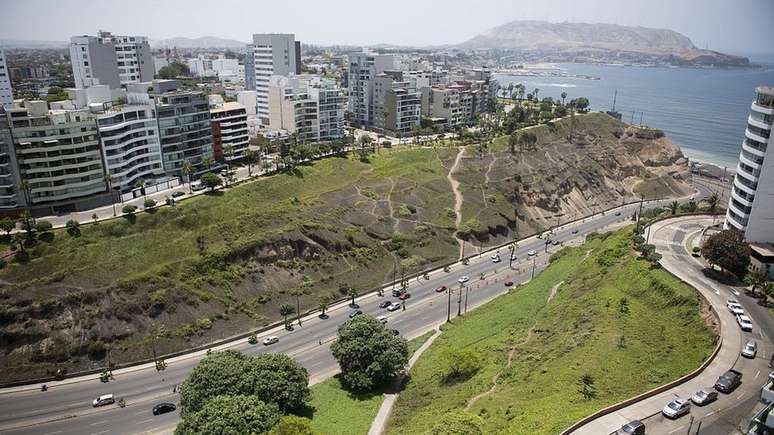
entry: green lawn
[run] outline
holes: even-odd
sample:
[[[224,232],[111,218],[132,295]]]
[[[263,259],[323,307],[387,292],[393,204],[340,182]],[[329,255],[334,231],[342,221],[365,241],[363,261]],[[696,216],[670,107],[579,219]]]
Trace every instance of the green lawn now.
[[[464,409],[471,398],[490,389],[493,377],[499,373],[496,390],[474,402],[469,411],[483,417],[485,434],[503,433],[556,434],[585,415],[679,377],[696,368],[713,351],[716,334],[700,317],[700,298],[693,290],[662,270],[654,270],[630,253],[628,246],[631,229],[626,229],[605,238],[597,236],[579,248],[567,248],[559,254],[550,267],[529,284],[518,288],[478,309],[445,331],[422,356],[412,370],[411,380],[397,401],[388,431],[392,434],[424,434],[445,412]],[[471,348],[483,358],[479,370],[467,379],[446,380],[442,352],[449,348]],[[586,400],[579,391],[579,379],[586,374],[593,376],[596,395]],[[557,293],[547,302],[552,289],[560,282]],[[512,364],[507,368],[508,354],[512,352]]]
[[[367,394],[353,394],[345,390],[341,384],[338,377],[334,377],[311,387],[312,393],[310,407],[313,411],[312,422],[313,428],[324,435],[363,435],[367,433],[383,401],[383,391]],[[409,341],[409,353],[413,354],[435,331],[431,331],[425,334]]]

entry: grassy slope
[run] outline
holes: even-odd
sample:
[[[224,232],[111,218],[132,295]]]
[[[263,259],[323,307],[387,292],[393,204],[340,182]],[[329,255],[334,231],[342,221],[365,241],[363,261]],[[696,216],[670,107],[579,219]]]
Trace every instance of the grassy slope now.
[[[558,260],[532,282],[480,308],[439,337],[413,368],[411,380],[397,402],[389,430],[393,434],[423,433],[447,411],[464,408],[470,398],[489,389],[494,375],[502,371],[495,392],[477,401],[469,411],[484,417],[484,433],[511,433],[554,434],[591,412],[676,378],[694,369],[708,356],[714,345],[715,333],[706,326],[699,313],[699,296],[662,270],[651,270],[645,262],[635,259],[628,251],[628,229],[606,238],[591,240],[583,247],[566,249]],[[447,347],[473,347],[486,361],[478,372],[467,380],[452,384],[442,382],[443,368],[439,355]],[[596,399],[584,400],[578,391],[578,379],[585,374],[593,375],[598,393]],[[629,313],[624,315],[619,309],[620,298],[628,299]],[[562,280],[558,293],[547,303],[552,288]],[[508,352],[515,349],[511,367],[505,369]],[[624,337],[625,347],[618,346],[620,336]],[[587,250],[593,250],[590,256],[584,260]]]
[[[314,411],[312,418],[313,428],[323,435],[362,435],[367,433],[383,401],[384,396],[382,391],[370,394],[354,395],[345,390],[341,384],[338,376],[311,387],[312,395],[310,406]],[[432,331],[409,341],[409,353],[413,354],[434,332]]]

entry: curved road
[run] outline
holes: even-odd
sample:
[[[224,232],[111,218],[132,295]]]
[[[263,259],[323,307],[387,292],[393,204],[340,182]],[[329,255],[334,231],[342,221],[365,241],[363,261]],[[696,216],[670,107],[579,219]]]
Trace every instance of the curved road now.
[[[0,390],[0,430],[6,433],[73,434],[161,433],[171,431],[180,419],[177,412],[153,417],[150,410],[155,403],[162,401],[179,401],[173,389],[182,382],[190,371],[203,356],[203,351],[167,360],[168,368],[158,374],[151,364],[114,371],[115,381],[100,383],[96,375],[50,383],[48,392],[40,392],[40,384]],[[407,338],[417,337],[447,320],[448,294],[435,292],[435,288],[444,285],[454,290],[451,302],[452,317],[456,316],[459,277],[466,274],[470,279],[460,305],[464,312],[466,293],[468,309],[484,303],[507,290],[502,282],[509,280],[519,283],[527,281],[532,273],[533,260],[526,253],[534,249],[539,253],[535,264],[538,271],[545,267],[553,247],[545,254],[543,240],[533,237],[519,241],[518,260],[509,270],[507,260],[509,251],[504,248],[501,263],[493,263],[486,252],[471,260],[469,265],[454,264],[449,273],[439,271],[432,273],[429,280],[411,280],[409,291],[412,296],[406,303],[406,309],[390,313],[378,308],[378,303],[390,298],[390,289],[386,289],[385,299],[372,294],[361,297],[358,302],[364,312],[370,314],[388,314],[388,326],[396,329]],[[243,340],[218,347],[212,350],[236,349],[247,355],[270,351],[287,353],[309,370],[311,384],[337,374],[338,367],[329,350],[329,345],[335,336],[337,327],[346,321],[351,310],[344,302],[330,308],[327,321],[311,315],[303,320],[303,325],[290,332],[280,328],[260,334],[259,339],[276,334],[281,340],[273,346],[250,345]],[[640,205],[632,204],[565,225],[556,230],[554,239],[566,243],[580,243],[584,235],[628,219]],[[110,393],[126,399],[127,408],[119,408],[114,405],[98,408],[91,408],[91,400],[100,395]],[[647,203],[646,208],[664,205],[665,201]]]
[[[655,223],[650,230],[650,240],[663,257],[661,263],[663,267],[694,287],[707,299],[720,316],[722,344],[719,352],[707,368],[696,377],[674,388],[592,421],[572,433],[577,434],[610,434],[629,421],[636,419],[643,421],[649,434],[680,434],[693,433],[701,423],[701,434],[724,434],[737,433],[736,428],[746,426],[759,397],[761,386],[766,382],[769,371],[768,364],[774,349],[771,334],[774,330],[774,321],[765,308],[757,305],[757,301],[744,294],[744,289],[725,285],[708,278],[702,273],[707,263],[690,255],[693,246],[698,246],[703,229],[713,224],[713,217],[685,216]],[[711,389],[718,377],[731,367],[743,373],[742,384],[730,394],[720,393],[717,401],[702,407],[693,405],[689,414],[674,420],[667,419],[659,412],[669,401],[677,397],[687,399],[700,389]],[[729,298],[740,302],[753,321],[753,332],[742,332],[732,315],[725,306]],[[756,358],[748,359],[740,356],[741,349],[748,340],[757,340],[759,348]]]

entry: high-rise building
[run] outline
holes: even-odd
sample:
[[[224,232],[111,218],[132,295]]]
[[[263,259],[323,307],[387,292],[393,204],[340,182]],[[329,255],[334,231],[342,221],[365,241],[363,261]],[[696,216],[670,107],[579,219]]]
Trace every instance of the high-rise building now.
[[[751,105],[751,111],[747,121],[747,125],[729,201],[724,228],[735,228],[745,233],[745,239],[752,243],[774,243],[774,136],[772,136],[772,124],[774,120],[774,87],[761,86],[756,89],[756,95]]]
[[[409,133],[416,126],[420,125],[421,111],[421,94],[416,88],[415,82],[410,79],[404,79],[402,71],[385,71],[375,77],[372,81],[373,85],[372,108],[372,126],[387,131],[398,133]]]
[[[154,62],[147,37],[141,36],[119,36],[100,30],[96,36],[77,36],[71,37],[70,50],[70,56],[76,88],[85,88],[98,84],[108,85],[112,89],[128,84],[152,80],[154,73]]]
[[[97,126],[94,115],[87,109],[65,110],[49,110],[46,101],[23,101],[20,106],[6,109],[6,123],[10,131],[11,143],[17,164],[19,192],[15,197],[20,205],[29,205],[34,214],[49,214],[89,209],[109,203],[110,197],[107,191]]]
[[[270,80],[269,94],[270,108],[270,116],[269,129],[274,130],[283,130],[291,135],[296,134],[300,142],[341,139],[344,135],[344,112],[345,98],[342,90],[335,86],[334,82],[314,76],[273,76]]]
[[[275,75],[285,76],[291,74],[299,74],[301,68],[300,61],[300,54],[297,50],[299,46],[296,42],[293,34],[253,34],[253,43],[247,46],[245,65],[245,81],[247,90],[256,90],[257,107],[256,109],[258,117],[264,125],[269,125],[269,79]]]
[[[5,211],[14,209],[19,206],[21,201],[17,196],[19,192],[18,188],[20,181],[18,177],[18,172],[15,155],[15,150],[13,144],[13,139],[7,119],[4,107],[0,104],[0,215]]]
[[[7,67],[7,64],[5,54],[2,48],[0,48],[0,105],[9,105],[13,104],[13,94],[11,84],[10,73]]]
[[[349,110],[351,114],[351,120],[364,125],[371,125],[374,121],[373,96],[373,81],[377,75],[387,70],[393,69],[396,61],[392,55],[378,55],[364,52],[362,53],[354,53],[349,55],[349,67],[347,75],[347,79],[349,92]]]
[[[211,107],[210,112],[213,142],[213,149],[215,158],[227,162],[244,158],[249,146],[249,142],[247,120],[247,114],[245,106],[237,102],[226,102]]]

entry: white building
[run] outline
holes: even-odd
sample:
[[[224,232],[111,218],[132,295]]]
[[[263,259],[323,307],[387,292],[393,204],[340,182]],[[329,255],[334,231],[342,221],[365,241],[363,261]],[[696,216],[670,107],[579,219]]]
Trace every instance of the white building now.
[[[246,109],[242,104],[235,102],[225,102],[210,107],[214,155],[216,159],[228,162],[244,158],[245,154],[249,147],[249,140]]]
[[[301,65],[300,60],[300,45],[293,34],[253,34],[253,43],[247,46],[245,66],[245,81],[247,90],[256,90],[256,109],[258,117],[264,125],[269,125],[269,82],[271,77],[275,75],[285,76],[291,74],[300,74]]]
[[[126,84],[152,80],[155,72],[154,64],[149,43],[147,37],[141,36],[119,36],[100,30],[96,36],[77,36],[71,37],[70,50],[70,56],[74,79],[76,88],[85,88],[98,84],[107,85],[114,89]]]
[[[2,48],[0,48],[0,105],[13,105],[13,95],[11,83],[9,70],[8,70],[5,56],[4,52]]]
[[[774,243],[774,137],[771,133],[774,116],[774,87],[762,86],[756,89],[756,96],[752,103],[738,164],[726,215],[725,228],[735,228],[744,232],[747,241],[753,243]]]
[[[269,129],[275,132],[286,133],[290,135],[296,134],[300,142],[341,139],[344,135],[344,113],[345,97],[342,89],[336,87],[332,81],[313,76],[273,76],[270,80],[269,94],[270,116]]]
[[[395,58],[391,55],[378,55],[364,52],[362,53],[354,53],[349,55],[348,85],[349,91],[349,110],[352,116],[351,120],[364,125],[371,125],[374,121],[373,92],[373,82],[377,75],[387,70],[392,70],[395,66]]]
[[[246,109],[246,113],[249,115],[256,115],[257,92],[253,90],[246,90],[244,91],[239,91],[237,95],[237,102],[243,105]]]

